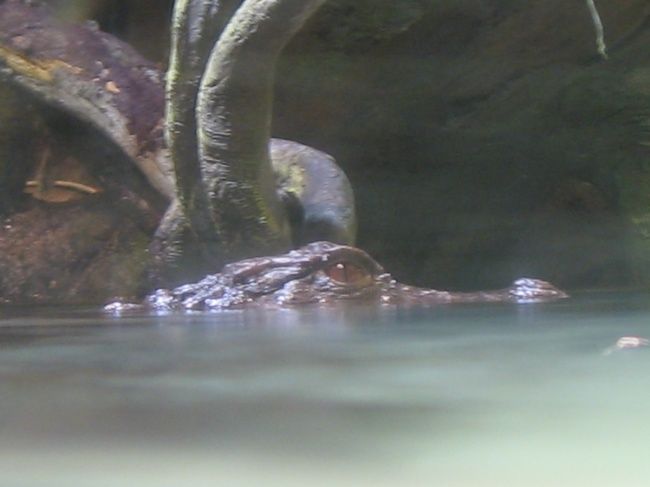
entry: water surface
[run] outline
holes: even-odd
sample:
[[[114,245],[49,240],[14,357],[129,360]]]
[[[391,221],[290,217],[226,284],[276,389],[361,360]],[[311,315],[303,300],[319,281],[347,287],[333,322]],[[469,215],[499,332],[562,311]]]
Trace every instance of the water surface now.
[[[570,486],[650,486],[650,467],[648,463],[650,348],[604,353],[622,335],[650,336],[650,305],[644,293],[593,293],[554,303],[535,305],[473,305],[404,310],[349,307],[337,308],[165,315],[135,314],[117,317],[91,309],[47,308],[40,309],[0,308],[0,487],[42,486],[315,485]]]

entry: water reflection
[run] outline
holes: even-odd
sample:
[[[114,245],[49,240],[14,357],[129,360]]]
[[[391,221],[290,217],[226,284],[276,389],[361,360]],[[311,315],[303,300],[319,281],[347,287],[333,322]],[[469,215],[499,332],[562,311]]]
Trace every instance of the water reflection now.
[[[116,318],[93,310],[3,308],[0,324],[0,446],[0,465],[6,485],[156,485],[185,485],[190,481],[212,485],[382,485],[400,482],[412,485],[532,485],[644,485],[650,478],[644,457],[648,435],[648,370],[650,352],[642,349],[603,356],[602,351],[624,335],[650,336],[650,307],[643,296],[602,294],[542,305],[492,305],[446,306],[425,310],[345,308],[158,315],[136,314]]]

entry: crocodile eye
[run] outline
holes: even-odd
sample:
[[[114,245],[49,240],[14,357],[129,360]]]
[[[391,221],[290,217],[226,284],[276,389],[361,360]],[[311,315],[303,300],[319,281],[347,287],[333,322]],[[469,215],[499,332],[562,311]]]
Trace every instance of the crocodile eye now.
[[[367,270],[355,264],[347,262],[339,262],[324,269],[325,274],[332,280],[337,283],[344,284],[361,285],[370,281],[372,276]]]

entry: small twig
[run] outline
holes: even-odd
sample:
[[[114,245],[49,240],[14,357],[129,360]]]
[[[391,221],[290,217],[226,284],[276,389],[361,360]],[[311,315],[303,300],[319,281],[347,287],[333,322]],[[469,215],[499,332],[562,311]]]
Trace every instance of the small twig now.
[[[596,33],[596,43],[598,52],[603,59],[607,60],[608,58],[604,36],[604,30],[602,22],[599,13],[595,4],[593,0],[586,0],[587,4],[594,26]]]
[[[54,187],[64,188],[74,190],[81,193],[92,194],[96,194],[102,191],[99,188],[71,181],[59,180],[51,181],[51,185]],[[34,180],[30,180],[25,183],[26,188],[36,188],[41,191],[42,184],[41,182]]]

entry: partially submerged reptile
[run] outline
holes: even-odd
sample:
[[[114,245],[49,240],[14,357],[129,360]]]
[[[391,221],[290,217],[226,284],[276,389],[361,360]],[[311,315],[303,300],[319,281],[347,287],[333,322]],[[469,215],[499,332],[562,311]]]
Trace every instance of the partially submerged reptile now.
[[[544,282],[524,278],[506,290],[475,293],[449,293],[398,284],[365,252],[346,245],[354,242],[356,222],[352,192],[346,177],[329,155],[298,143],[270,138],[270,124],[273,66],[284,45],[324,0],[176,0],[172,30],[172,52],[165,86],[161,71],[125,44],[89,25],[70,25],[54,20],[47,9],[26,0],[0,0],[0,88],[4,103],[0,110],[0,212],[6,217],[0,231],[0,298],[8,302],[97,302],[118,295],[136,298],[158,286],[172,289],[155,291],[146,301],[155,308],[226,308],[257,305],[290,305],[352,299],[388,304],[426,304],[475,301],[526,301],[559,298],[567,295]],[[174,289],[176,284],[195,280],[225,265],[222,272]],[[276,257],[255,257],[278,254],[312,241],[318,241]]]
[[[280,256],[247,259],[225,266],[221,273],[207,276],[196,283],[183,285],[172,289],[160,289],[149,295],[143,304],[115,302],[106,306],[106,311],[117,312],[146,308],[162,311],[191,309],[214,310],[258,307],[271,308],[312,304],[327,305],[344,301],[385,306],[430,306],[453,303],[497,302],[527,303],[566,298],[567,294],[545,281],[527,278],[517,279],[506,289],[472,292],[449,292],[411,286],[399,283],[365,252],[357,248],[325,242],[315,242]]]

